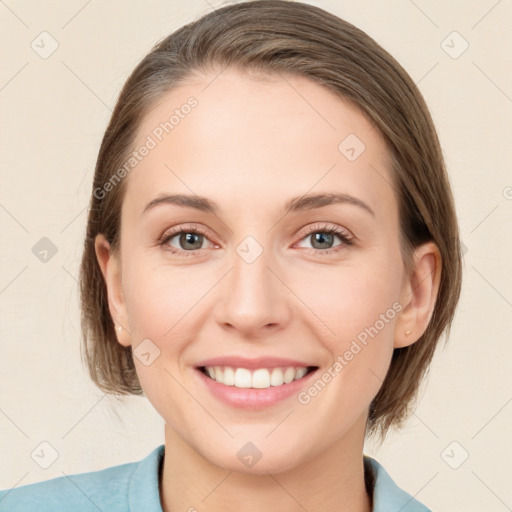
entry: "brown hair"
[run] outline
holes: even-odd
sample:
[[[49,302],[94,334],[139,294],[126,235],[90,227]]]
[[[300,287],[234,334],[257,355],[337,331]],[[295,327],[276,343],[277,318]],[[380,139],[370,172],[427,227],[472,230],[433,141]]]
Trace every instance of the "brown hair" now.
[[[256,0],[226,6],[182,27],[155,45],[131,73],[120,94],[102,141],[97,159],[80,275],[83,341],[82,354],[92,379],[99,388],[114,395],[143,394],[135,369],[131,348],[118,344],[108,305],[106,287],[95,255],[94,242],[97,234],[104,234],[114,250],[118,249],[121,208],[126,180],[122,180],[106,194],[96,193],[112,178],[127,159],[144,116],[168,92],[184,82],[195,72],[205,72],[229,66],[246,71],[265,73],[285,72],[304,76],[324,86],[357,106],[382,134],[389,150],[395,192],[399,205],[402,256],[407,271],[411,272],[413,249],[426,241],[434,241],[440,250],[442,265],[440,286],[433,315],[423,336],[410,346],[395,349],[390,367],[381,388],[371,404],[367,425],[367,435],[379,432],[382,440],[390,426],[401,427],[409,415],[439,340],[444,332],[448,337],[461,287],[462,262],[456,213],[440,145],[430,114],[419,90],[400,64],[364,32],[347,22],[315,6],[288,0]]]

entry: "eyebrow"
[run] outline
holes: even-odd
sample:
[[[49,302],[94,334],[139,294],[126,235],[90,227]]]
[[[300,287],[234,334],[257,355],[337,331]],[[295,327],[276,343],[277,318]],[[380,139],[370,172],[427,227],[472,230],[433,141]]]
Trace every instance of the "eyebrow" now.
[[[374,211],[364,202],[358,198],[346,193],[320,193],[318,194],[312,194],[295,197],[286,202],[283,209],[284,214],[300,211],[314,209],[333,204],[349,204],[357,206],[363,209],[375,217]],[[195,195],[176,194],[172,195],[161,195],[146,204],[142,213],[144,213],[160,205],[167,204],[196,209],[207,213],[218,214],[219,208],[216,203],[205,197]]]

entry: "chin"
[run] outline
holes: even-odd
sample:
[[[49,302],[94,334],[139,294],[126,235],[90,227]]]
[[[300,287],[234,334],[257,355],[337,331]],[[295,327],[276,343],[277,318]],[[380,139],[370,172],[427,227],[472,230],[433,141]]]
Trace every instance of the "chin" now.
[[[243,464],[238,458],[226,460],[223,458],[219,460],[220,464],[215,464],[223,469],[243,474],[254,475],[258,475],[279,474],[291,470],[297,466],[297,462],[296,458],[289,455],[285,457],[274,457],[276,456],[265,457],[263,453],[261,458],[251,466]]]
[[[265,475],[269,473],[276,474],[291,470],[301,464],[305,454],[305,448],[303,444],[300,446],[276,446],[270,442],[249,442],[250,436],[241,441],[236,439],[227,444],[219,451],[219,443],[211,447],[213,451],[209,450],[204,451],[197,447],[196,450],[211,464],[225,470],[243,474],[258,475]]]

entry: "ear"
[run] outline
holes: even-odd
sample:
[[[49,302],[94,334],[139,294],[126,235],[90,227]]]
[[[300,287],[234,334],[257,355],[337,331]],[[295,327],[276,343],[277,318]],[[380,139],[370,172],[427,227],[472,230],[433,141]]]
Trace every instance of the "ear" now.
[[[95,239],[95,249],[96,255],[107,289],[109,310],[115,325],[115,329],[118,341],[122,345],[126,347],[131,346],[131,340],[128,330],[128,320],[122,287],[121,266],[118,254],[113,252],[108,242],[103,234],[98,234]]]
[[[434,310],[439,288],[442,266],[442,261],[439,249],[435,243],[429,242],[416,248],[414,255],[414,267],[410,275],[404,276],[400,301],[403,307],[395,325],[395,336],[394,347],[399,348],[411,345],[421,337],[427,328]]]

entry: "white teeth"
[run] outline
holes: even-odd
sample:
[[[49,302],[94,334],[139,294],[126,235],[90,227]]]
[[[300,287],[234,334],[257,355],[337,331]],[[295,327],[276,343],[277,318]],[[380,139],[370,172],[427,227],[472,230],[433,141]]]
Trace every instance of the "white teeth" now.
[[[269,371],[266,369],[259,369],[253,372],[252,379],[252,387],[257,388],[268,388],[271,384]],[[240,369],[236,370],[239,371]]]
[[[270,380],[270,384],[273,386],[278,386],[283,384],[284,383],[283,374],[282,370],[279,368],[274,368],[272,372]]]
[[[251,388],[251,374],[250,370],[243,368],[237,368],[235,375],[235,379],[234,386],[241,388]],[[223,383],[222,376],[221,379],[215,379],[219,382]],[[216,375],[218,375],[217,373],[216,371]]]
[[[296,373],[295,379],[298,379],[303,377],[307,372],[307,368],[299,368]]]
[[[232,367],[225,367],[222,382],[226,385],[227,385],[231,386],[235,384],[235,373]]]
[[[281,367],[270,369],[263,368],[252,371],[245,368],[238,368],[214,366],[216,367],[205,367],[207,374],[214,380],[228,386],[234,386],[240,388],[253,388],[264,389],[273,386],[278,386],[292,382],[305,376],[307,372],[307,368],[303,367]]]
[[[291,368],[287,368],[284,374],[283,378],[285,383],[289,383],[293,381],[295,377],[295,373],[296,373],[295,369],[290,367]]]

